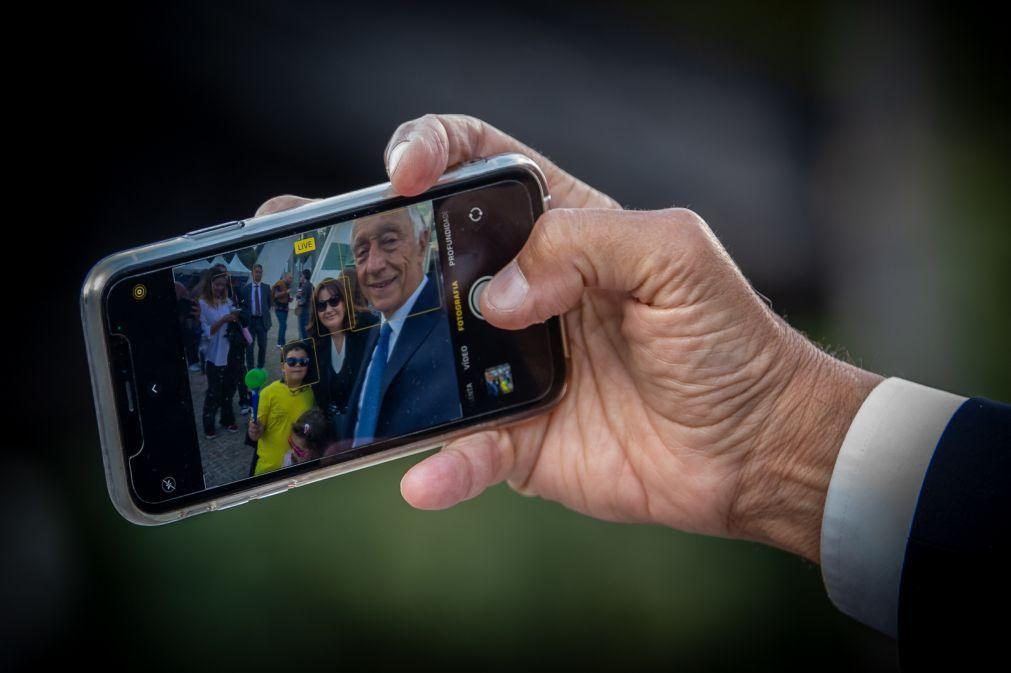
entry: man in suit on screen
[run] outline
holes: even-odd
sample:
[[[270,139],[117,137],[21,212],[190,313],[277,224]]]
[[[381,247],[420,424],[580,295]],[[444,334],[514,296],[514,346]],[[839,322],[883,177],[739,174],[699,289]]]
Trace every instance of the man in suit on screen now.
[[[252,269],[250,281],[242,287],[239,293],[241,307],[245,314],[244,318],[251,334],[254,338],[257,349],[256,367],[263,368],[265,361],[266,341],[267,333],[272,325],[270,313],[271,307],[271,296],[270,289],[267,284],[262,282],[263,270],[261,264],[255,264]],[[246,365],[248,369],[253,368],[253,348],[251,344],[246,353]]]
[[[381,316],[380,326],[372,329],[365,349],[366,359],[356,380],[347,414],[338,422],[337,428],[346,446],[361,446],[372,441],[400,436],[457,419],[462,415],[452,344],[447,317],[441,306],[438,283],[426,270],[431,232],[416,208],[408,208],[359,219],[351,227],[351,246],[359,285],[370,304]]]

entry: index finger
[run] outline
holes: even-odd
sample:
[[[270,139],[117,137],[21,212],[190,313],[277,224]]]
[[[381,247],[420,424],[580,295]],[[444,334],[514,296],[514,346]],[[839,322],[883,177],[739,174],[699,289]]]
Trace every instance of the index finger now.
[[[532,159],[540,168],[546,177],[554,205],[571,208],[621,208],[615,200],[563,171],[545,157],[486,122],[466,115],[445,115],[430,114],[401,124],[392,135],[385,152],[387,170],[394,188],[399,193],[408,196],[419,194],[431,187],[448,168],[465,161],[508,152],[520,153]]]

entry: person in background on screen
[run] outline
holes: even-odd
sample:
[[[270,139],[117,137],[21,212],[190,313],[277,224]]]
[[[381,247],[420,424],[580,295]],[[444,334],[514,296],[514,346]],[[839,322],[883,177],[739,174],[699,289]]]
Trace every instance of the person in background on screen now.
[[[250,477],[281,468],[285,454],[290,448],[288,441],[292,426],[302,414],[314,407],[315,398],[307,376],[311,369],[312,359],[310,355],[311,347],[299,340],[285,345],[282,350],[281,361],[282,379],[269,384],[260,393],[256,420],[250,419],[247,432],[248,438],[258,443],[251,466]]]
[[[216,265],[204,272],[199,302],[202,333],[207,340],[205,370],[207,384],[202,416],[205,438],[212,439],[216,436],[216,418],[220,412],[220,424],[230,432],[238,431],[232,402],[240,373],[235,366],[235,358],[230,358],[231,342],[228,329],[238,325],[239,309],[231,301],[229,276],[225,267],[221,265]]]
[[[292,283],[292,276],[290,272],[283,272],[280,278],[272,287],[272,299],[275,313],[278,323],[278,330],[276,343],[277,349],[281,350],[287,341],[286,336],[289,311],[289,307],[291,300],[290,288]]]
[[[357,278],[351,273],[321,280],[315,289],[312,301],[313,315],[307,329],[309,336],[315,343],[318,360],[319,380],[313,386],[317,404],[332,424],[341,414],[346,414],[352,388],[362,365],[369,329],[377,324],[378,318],[366,308],[357,287]]]
[[[282,466],[287,467],[320,458],[323,454],[325,447],[330,436],[329,425],[322,411],[318,408],[312,408],[301,415],[292,426],[288,441],[290,449],[285,453]]]
[[[311,270],[304,267],[300,273],[300,280],[296,294],[296,313],[298,317],[298,324],[300,337],[303,341],[308,338],[307,327],[311,314],[312,308],[310,304],[313,292],[313,286],[310,281],[311,275]]]

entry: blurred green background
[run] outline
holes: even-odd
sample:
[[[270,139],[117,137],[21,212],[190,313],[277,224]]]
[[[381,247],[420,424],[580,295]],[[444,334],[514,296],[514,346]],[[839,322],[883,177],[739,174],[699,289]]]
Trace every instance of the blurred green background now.
[[[399,478],[414,459],[394,462],[225,512],[148,530],[128,524],[114,512],[106,493],[77,303],[86,269],[107,253],[246,215],[273,194],[331,195],[383,181],[384,144],[398,123],[426,112],[464,112],[490,120],[632,208],[689,206],[705,217],[757,288],[809,337],[868,368],[965,394],[1011,400],[1011,228],[1011,104],[1005,31],[986,11],[967,5],[910,9],[841,3],[519,3],[343,6],[327,3],[186,3],[70,11],[44,23],[46,57],[24,91],[38,106],[48,142],[32,206],[42,206],[54,245],[32,272],[10,279],[28,310],[13,325],[29,324],[28,373],[17,389],[29,438],[10,444],[2,482],[2,665],[15,670],[54,664],[170,670],[387,669],[897,670],[895,642],[837,613],[824,592],[818,567],[767,547],[650,527],[607,524],[499,488],[443,514],[414,512],[399,498]]]

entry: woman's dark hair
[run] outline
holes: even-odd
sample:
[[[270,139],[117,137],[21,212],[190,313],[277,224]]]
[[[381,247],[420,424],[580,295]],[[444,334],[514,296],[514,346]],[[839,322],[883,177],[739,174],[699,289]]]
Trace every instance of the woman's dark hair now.
[[[328,438],[329,428],[326,417],[319,408],[314,407],[303,413],[293,425],[292,432],[305,440],[306,447],[310,452],[310,459],[320,458],[324,446]]]
[[[321,337],[318,320],[318,312],[316,305],[320,291],[325,288],[333,295],[339,296],[345,307],[345,328],[350,328],[351,312],[360,313],[367,310],[367,305],[362,294],[356,277],[352,274],[341,274],[337,277],[328,277],[323,279],[314,287],[311,302],[312,312],[307,328],[307,333],[311,339],[317,339]]]
[[[306,281],[310,280],[311,274],[311,270],[308,268],[304,268],[301,270],[301,274]]]
[[[331,277],[326,277],[319,282],[313,289],[310,305],[312,312],[306,328],[307,335],[312,339],[318,339],[321,335],[321,333],[318,316],[319,312],[316,305],[319,293],[324,289],[328,290],[330,294],[338,296],[345,307],[345,321],[349,320],[347,296],[343,284],[339,279]]]

